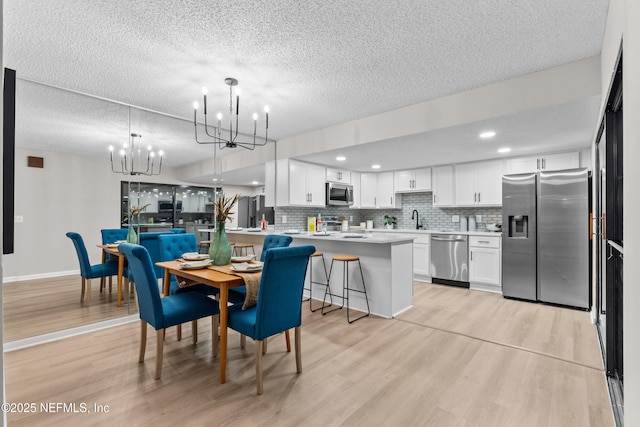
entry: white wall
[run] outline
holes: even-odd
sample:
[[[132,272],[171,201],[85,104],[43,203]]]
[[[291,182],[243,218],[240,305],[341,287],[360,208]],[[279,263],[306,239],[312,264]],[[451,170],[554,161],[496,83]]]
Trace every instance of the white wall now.
[[[59,153],[17,149],[16,154],[16,178],[15,215],[23,217],[24,222],[16,224],[15,253],[3,257],[3,272],[4,282],[35,277],[44,277],[78,271],[79,267],[76,254],[71,241],[64,234],[69,231],[75,231],[83,235],[92,263],[100,262],[102,252],[95,246],[101,242],[100,228],[120,228],[120,182],[131,178],[111,172],[108,157],[97,159]],[[141,181],[171,184],[191,184],[176,180],[174,171],[164,167],[162,175],[140,178]],[[30,168],[26,166],[28,155],[44,157],[44,169]],[[222,187],[230,194],[240,193],[249,195],[253,193],[253,187]]]

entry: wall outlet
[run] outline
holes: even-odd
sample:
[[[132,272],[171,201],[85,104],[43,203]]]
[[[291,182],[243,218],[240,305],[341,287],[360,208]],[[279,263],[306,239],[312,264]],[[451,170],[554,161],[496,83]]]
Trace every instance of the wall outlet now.
[[[286,215],[282,215],[282,223],[285,224],[287,223],[287,217]]]
[[[15,215],[14,218],[14,223],[23,223],[24,219],[23,220],[23,216],[19,215]]]
[[[452,215],[452,223],[459,223],[460,221],[460,216],[458,215]]]

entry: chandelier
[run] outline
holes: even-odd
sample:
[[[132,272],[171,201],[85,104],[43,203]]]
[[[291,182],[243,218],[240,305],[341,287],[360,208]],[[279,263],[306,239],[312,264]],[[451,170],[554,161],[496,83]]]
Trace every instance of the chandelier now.
[[[148,146],[144,155],[141,148],[136,146],[136,138],[142,138],[142,134],[130,133],[130,140],[122,146],[124,147],[119,151],[120,157],[118,166],[114,165],[113,145],[109,147],[112,172],[135,176],[138,175],[144,175],[149,176],[161,174],[161,170],[163,155],[163,151],[159,151],[159,159],[156,163],[156,157],[151,146]],[[131,129],[131,107],[129,107],[129,132]]]
[[[264,106],[265,118],[265,133],[263,142],[256,142],[258,114],[253,113],[253,131],[252,140],[238,140],[239,99],[239,95],[236,95],[235,110],[235,129],[233,122],[233,113],[234,109],[233,100],[233,87],[238,85],[238,79],[227,77],[224,82],[229,86],[229,124],[228,129],[223,129],[221,125],[223,117],[222,113],[217,113],[217,126],[210,126],[207,121],[207,91],[206,87],[202,89],[204,100],[204,127],[206,135],[212,139],[204,140],[198,139],[197,111],[199,107],[198,102],[194,102],[194,117],[195,139],[198,144],[216,144],[220,149],[241,147],[250,150],[254,150],[256,146],[264,146],[268,141],[269,106]],[[239,134],[244,138],[249,135]]]

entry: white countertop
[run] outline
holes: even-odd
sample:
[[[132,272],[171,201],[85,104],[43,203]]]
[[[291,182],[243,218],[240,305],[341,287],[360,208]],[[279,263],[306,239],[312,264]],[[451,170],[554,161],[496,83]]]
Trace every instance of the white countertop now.
[[[360,233],[354,232],[346,233],[338,231],[334,231],[330,232],[326,235],[314,235],[314,233],[302,232],[296,234],[292,233],[287,233],[286,230],[280,231],[274,231],[270,230],[265,232],[253,232],[242,230],[227,229],[225,234],[238,234],[260,236],[265,236],[268,234],[278,234],[289,235],[294,239],[337,241],[353,243],[368,243],[385,244],[411,242],[414,238],[410,236],[401,236],[396,233],[363,233],[361,229]],[[362,235],[362,237],[344,237],[350,235]]]
[[[380,232],[389,233],[404,233],[417,235],[424,234],[452,234],[474,236],[501,236],[502,232],[476,231],[467,231],[465,232],[453,230],[448,231],[436,230],[412,229],[396,229],[374,228],[376,229],[366,230],[368,232],[372,231],[376,233]]]

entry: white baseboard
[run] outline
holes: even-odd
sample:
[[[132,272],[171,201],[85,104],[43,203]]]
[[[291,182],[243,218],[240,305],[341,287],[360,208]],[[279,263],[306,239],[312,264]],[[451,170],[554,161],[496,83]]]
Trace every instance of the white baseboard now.
[[[69,271],[65,271],[55,272],[36,274],[31,275],[17,276],[3,277],[3,283],[17,282],[22,281],[59,277],[73,275],[79,275],[81,271],[77,270],[71,270]]]
[[[5,353],[46,343],[63,339],[104,329],[136,321],[140,319],[139,314],[134,314],[118,318],[76,327],[28,338],[4,343],[3,349]]]

